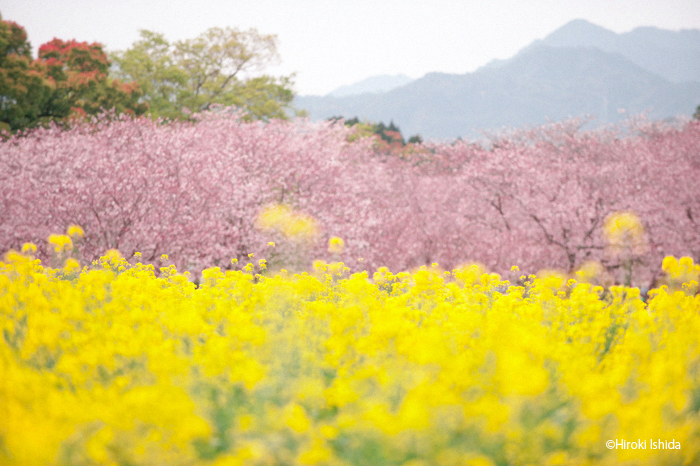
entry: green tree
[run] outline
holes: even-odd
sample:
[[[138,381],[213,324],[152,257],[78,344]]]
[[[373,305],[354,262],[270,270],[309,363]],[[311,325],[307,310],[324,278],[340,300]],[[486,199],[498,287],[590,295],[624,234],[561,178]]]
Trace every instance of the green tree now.
[[[183,102],[187,94],[188,77],[186,71],[177,65],[173,49],[162,34],[140,30],[141,39],[133,44],[131,48],[123,52],[114,53],[110,55],[113,65],[112,73],[115,76],[137,82],[143,94],[142,100],[149,105],[149,113],[153,116],[173,119],[183,116],[182,110]]]
[[[22,27],[11,21],[3,21],[0,15],[0,130],[16,130],[29,126],[38,119],[42,108],[48,101],[53,91],[52,83],[43,75],[31,56],[31,46],[27,39],[26,33]]]
[[[125,51],[112,54],[114,77],[138,82],[144,94],[142,99],[149,104],[152,117],[187,118],[188,113],[206,110],[217,104],[237,106],[245,110],[251,119],[286,118],[294,96],[292,89],[292,77],[274,77],[259,73],[278,60],[276,37],[272,35],[261,35],[254,29],[243,31],[231,28],[211,28],[196,38],[170,44],[162,34],[144,30],[140,32],[141,38]]]
[[[41,46],[36,60],[32,59],[31,46],[22,27],[11,21],[4,21],[0,19],[0,129],[20,130],[51,121],[61,122],[73,114],[84,115],[114,109],[117,113],[128,112],[142,115],[147,109],[147,105],[139,102],[140,94],[136,83],[124,84],[108,77],[110,63],[100,44],[55,39]]]
[[[346,126],[354,127],[357,131],[355,136],[362,137],[366,137],[370,135],[376,135],[383,141],[389,145],[397,147],[404,147],[406,143],[400,129],[396,126],[392,120],[388,126],[382,122],[374,123],[365,121],[361,122],[356,115],[351,119],[345,119],[341,116],[334,116],[327,119],[327,121],[338,121],[343,120]],[[420,135],[417,134],[410,137],[408,144],[421,144],[423,141]]]
[[[380,136],[380,138],[389,144],[397,144],[401,146],[405,146],[405,142],[399,128],[394,124],[393,119],[388,127],[382,122],[375,125],[375,133]]]
[[[693,116],[694,118],[695,119],[700,120],[700,105],[699,105],[696,110]]]

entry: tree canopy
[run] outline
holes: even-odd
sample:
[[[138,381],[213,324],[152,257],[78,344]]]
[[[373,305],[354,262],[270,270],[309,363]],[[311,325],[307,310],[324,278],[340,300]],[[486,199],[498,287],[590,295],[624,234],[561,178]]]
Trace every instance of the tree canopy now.
[[[272,35],[261,35],[254,28],[244,32],[231,28],[211,28],[196,38],[170,43],[163,34],[144,30],[140,32],[141,38],[128,49],[111,55],[114,64],[113,75],[119,79],[136,81],[144,93],[142,100],[149,104],[151,116],[175,119],[185,119],[189,113],[207,110],[216,104],[231,105],[244,109],[250,119],[286,118],[294,95],[292,89],[292,76],[275,77],[260,73],[269,65],[274,64],[278,59],[276,37]]]
[[[96,114],[105,109],[114,109],[118,114],[123,112],[141,114],[147,110],[148,106],[138,101],[141,94],[137,82],[124,83],[108,77],[110,62],[101,44],[54,39],[40,47],[38,61],[44,73],[53,84],[54,90],[45,111],[45,116],[50,117],[63,118],[76,109],[79,113]]]
[[[50,83],[38,70],[31,56],[31,46],[27,39],[26,33],[22,27],[11,21],[2,21],[0,16],[0,129],[10,130],[27,126],[32,122],[37,120],[43,106],[48,100],[52,91]]]
[[[72,114],[85,115],[113,109],[118,113],[125,112],[141,114],[147,110],[147,104],[137,102],[141,94],[136,83],[126,84],[108,77],[110,63],[101,44],[54,39],[40,47],[37,60],[32,58],[31,45],[23,28],[13,21],[2,21],[0,16],[0,124],[3,129],[20,130],[51,121],[63,121]]]
[[[341,116],[333,116],[327,121],[343,121],[346,126],[353,127],[356,131],[354,137],[363,137],[374,136],[376,139],[376,149],[381,152],[390,151],[401,151],[407,144],[398,126],[396,126],[392,120],[388,126],[381,122],[377,123],[364,121],[360,121],[357,116],[350,119],[345,119]],[[409,146],[420,144],[424,141],[419,134],[410,137],[408,141]]]

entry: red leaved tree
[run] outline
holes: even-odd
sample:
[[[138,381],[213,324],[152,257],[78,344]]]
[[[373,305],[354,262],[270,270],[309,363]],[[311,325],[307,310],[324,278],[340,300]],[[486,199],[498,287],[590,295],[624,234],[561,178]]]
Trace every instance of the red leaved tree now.
[[[0,121],[6,129],[18,130],[53,121],[63,121],[72,114],[79,116],[90,115],[113,109],[118,113],[125,112],[140,115],[147,111],[147,105],[139,102],[141,94],[136,83],[124,83],[108,78],[109,62],[100,44],[55,39],[41,46],[37,60],[32,59],[31,46],[22,27],[11,21],[0,21],[0,108]]]

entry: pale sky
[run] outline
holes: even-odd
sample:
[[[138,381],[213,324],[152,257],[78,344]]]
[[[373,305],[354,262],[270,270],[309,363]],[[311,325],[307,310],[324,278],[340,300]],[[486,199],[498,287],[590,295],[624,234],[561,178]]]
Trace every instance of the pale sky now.
[[[0,0],[0,12],[4,20],[12,20],[25,27],[35,55],[40,45],[54,38],[102,43],[107,50],[124,50],[138,39],[140,29],[162,32],[170,41],[193,38],[211,27],[256,28],[260,33],[277,35],[281,64],[265,71],[274,75],[286,75],[296,72],[295,91],[303,95],[323,95],[343,85],[354,83],[370,76],[385,74],[404,74],[416,79],[430,72],[465,73],[470,72],[496,58],[507,59],[535,39],[542,38],[571,20],[581,18],[619,33],[626,32],[642,25],[674,30],[700,28],[700,0],[501,0],[479,1],[453,0],[305,0],[7,0]]]

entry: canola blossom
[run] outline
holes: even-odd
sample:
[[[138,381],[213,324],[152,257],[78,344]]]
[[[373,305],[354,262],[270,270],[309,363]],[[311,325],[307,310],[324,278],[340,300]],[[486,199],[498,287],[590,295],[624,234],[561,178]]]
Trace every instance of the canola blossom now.
[[[87,268],[70,257],[59,269],[42,266],[29,247],[23,253],[9,252],[0,268],[0,464],[11,466],[50,465],[359,465],[375,466],[638,465],[691,465],[700,463],[700,296],[696,295],[699,267],[689,258],[666,258],[663,263],[667,284],[651,291],[646,303],[637,288],[614,286],[606,288],[587,282],[594,267],[583,268],[577,281],[552,272],[510,283],[474,264],[443,272],[437,265],[395,274],[388,269],[351,274],[343,264],[317,262],[313,272],[294,274],[266,269],[255,275],[251,264],[242,270],[205,269],[198,286],[172,266],[155,269],[153,265],[130,264],[115,250]],[[645,441],[646,448],[609,448],[606,441]],[[651,448],[660,441],[680,448]],[[58,239],[51,243],[62,248],[69,243]]]
[[[256,219],[256,226],[262,230],[275,231],[282,234],[287,238],[293,239],[297,241],[316,236],[318,229],[315,219],[313,217],[295,211],[287,205],[277,204],[279,205],[270,205],[263,208]]]
[[[329,239],[328,244],[328,252],[338,254],[342,253],[345,247],[345,243],[343,239],[336,236],[334,236]]]

